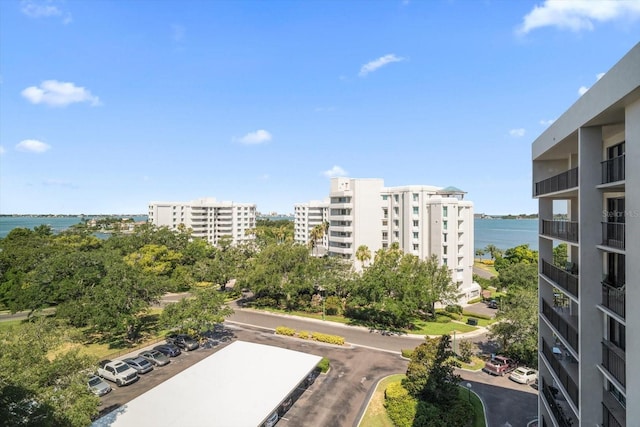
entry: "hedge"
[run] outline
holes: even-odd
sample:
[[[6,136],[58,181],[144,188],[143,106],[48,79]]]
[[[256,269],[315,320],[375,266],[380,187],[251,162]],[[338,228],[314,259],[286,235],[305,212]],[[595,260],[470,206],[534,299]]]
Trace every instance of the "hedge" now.
[[[481,314],[477,313],[472,313],[467,311],[463,311],[463,314],[464,316],[473,317],[486,320],[492,320],[493,318],[492,316],[488,315]]]
[[[340,336],[325,334],[316,332],[300,331],[296,334],[296,330],[295,329],[283,326],[280,326],[275,329],[275,333],[280,335],[291,336],[296,336],[302,339],[311,339],[320,342],[339,345],[345,345],[345,338]]]
[[[295,329],[283,326],[280,326],[275,329],[275,333],[281,335],[290,336],[294,336],[296,332]]]
[[[329,369],[330,365],[330,362],[328,358],[325,357],[324,356],[318,364],[317,367],[322,373],[326,373]]]
[[[392,383],[385,389],[385,401],[384,405],[387,411],[388,416],[396,427],[413,427],[416,413],[417,400],[409,395],[408,391],[404,388],[400,382]]]

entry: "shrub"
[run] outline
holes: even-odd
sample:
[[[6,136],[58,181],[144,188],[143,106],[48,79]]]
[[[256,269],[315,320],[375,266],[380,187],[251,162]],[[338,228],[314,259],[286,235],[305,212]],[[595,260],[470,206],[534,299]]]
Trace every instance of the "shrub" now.
[[[280,326],[275,329],[275,333],[281,335],[290,336],[294,336],[296,332],[295,329],[283,326]]]
[[[456,320],[460,320],[462,319],[462,315],[454,312],[450,312],[442,310],[439,310],[435,312],[438,315],[445,316],[451,319]]]
[[[325,305],[326,315],[338,315],[342,314],[343,310],[343,306],[342,301],[339,297],[335,296],[330,296],[326,298]]]
[[[417,402],[399,382],[389,384],[385,392],[385,401],[384,405],[387,410],[387,413],[395,426],[400,427],[410,427],[414,425],[414,419],[416,415],[416,410]]]
[[[461,360],[466,363],[470,363],[471,362],[472,350],[472,345],[470,341],[466,340],[461,340],[458,347],[460,360]]]
[[[330,366],[330,360],[327,358],[325,357],[324,356],[318,364],[317,367],[322,373],[326,373],[329,370]]]
[[[344,337],[333,335],[326,334],[315,332],[314,331],[311,335],[311,339],[315,340],[315,341],[339,345],[344,345],[345,341]]]
[[[456,304],[454,305],[448,305],[445,309],[446,312],[448,313],[452,313],[461,314],[463,310],[461,306]]]
[[[451,318],[445,315],[441,315],[439,313],[436,317],[435,321],[438,323],[447,323],[451,322]]]
[[[308,331],[299,331],[298,333],[298,337],[302,339],[308,339],[312,336],[311,335]]]
[[[483,300],[482,297],[479,297],[472,299],[467,302],[467,304],[473,304],[484,301]],[[464,311],[463,312],[464,314]]]

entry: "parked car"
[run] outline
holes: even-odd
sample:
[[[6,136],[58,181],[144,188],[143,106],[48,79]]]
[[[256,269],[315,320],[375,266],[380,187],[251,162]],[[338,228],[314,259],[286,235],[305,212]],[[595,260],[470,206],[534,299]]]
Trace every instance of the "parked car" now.
[[[509,378],[514,381],[521,384],[526,384],[528,385],[534,383],[537,379],[538,373],[534,370],[530,368],[524,367],[518,367],[510,374]]]
[[[499,356],[493,356],[490,360],[485,363],[483,370],[489,374],[503,376],[511,372],[517,368],[517,364],[514,360],[507,357],[497,355]]]
[[[278,421],[279,417],[277,412],[272,413],[262,426],[267,427],[271,427],[275,426]]]
[[[167,343],[165,344],[158,345],[153,348],[153,349],[158,351],[169,357],[175,357],[181,354],[181,352],[180,348],[173,344]]]
[[[164,354],[156,350],[147,350],[139,353],[139,357],[141,357],[145,359],[151,363],[155,366],[162,366],[166,365],[170,363],[170,359]]]
[[[103,379],[96,375],[90,375],[87,382],[88,387],[91,392],[98,396],[102,396],[108,393],[112,390],[111,386],[103,380]]]
[[[166,337],[166,341],[177,346],[186,351],[191,351],[197,349],[199,346],[198,341],[189,335],[185,334],[173,334]]]
[[[494,309],[498,309],[498,304],[497,300],[493,299],[488,302],[488,308]]]
[[[149,372],[153,370],[153,364],[145,358],[139,356],[134,358],[125,358],[123,361],[136,370],[140,374],[144,374]]]
[[[118,360],[114,361],[108,360],[101,361],[97,370],[97,375],[103,378],[116,383],[119,386],[129,385],[139,379],[137,371],[124,362]]]

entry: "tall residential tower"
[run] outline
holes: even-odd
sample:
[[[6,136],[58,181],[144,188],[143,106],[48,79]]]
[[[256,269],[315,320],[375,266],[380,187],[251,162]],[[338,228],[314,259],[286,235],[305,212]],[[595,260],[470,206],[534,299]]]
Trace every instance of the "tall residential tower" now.
[[[633,310],[633,304],[640,300],[640,114],[640,44],[638,44],[545,131],[532,145],[533,193],[539,204],[539,417],[541,426],[573,426],[632,427],[640,424],[640,342],[640,310]],[[553,248],[560,243],[568,244],[568,261],[564,266],[553,262]],[[560,220],[558,214],[566,214],[567,219]]]

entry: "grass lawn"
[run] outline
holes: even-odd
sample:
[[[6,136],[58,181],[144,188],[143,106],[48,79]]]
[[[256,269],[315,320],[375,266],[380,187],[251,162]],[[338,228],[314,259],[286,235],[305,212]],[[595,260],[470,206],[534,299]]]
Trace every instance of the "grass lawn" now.
[[[8,329],[14,326],[20,325],[19,324],[23,321],[20,319],[14,319],[10,320],[6,320],[0,321],[0,329]]]
[[[496,322],[496,319],[483,319],[472,315],[468,316],[469,315],[463,315],[462,319],[460,321],[466,324],[466,323],[469,318],[473,318],[477,319],[478,326],[486,327]]]
[[[463,369],[477,371],[481,370],[484,366],[485,362],[483,360],[476,356],[472,356],[471,359],[471,363],[466,363],[459,360],[458,361]]]
[[[495,266],[485,264],[475,259],[474,263],[474,267],[475,267],[482,270],[487,272],[495,276],[499,275],[498,274],[494,267]]]
[[[390,383],[401,381],[406,376],[403,374],[395,374],[387,377],[380,381],[373,394],[359,425],[363,427],[395,427],[387,415],[386,410],[384,407],[384,392]]]
[[[486,427],[484,413],[484,409],[481,401],[478,396],[474,393],[469,391],[466,387],[460,386],[459,391],[459,399],[470,399],[471,402],[474,408],[474,417],[472,427]]]
[[[380,381],[373,394],[359,425],[359,427],[395,427],[387,415],[384,406],[384,390],[392,383],[401,381],[406,376],[403,374],[397,374],[385,378]],[[479,398],[475,393],[470,393],[466,387],[460,386],[459,391],[459,399],[470,399],[474,409],[474,417],[472,427],[486,427],[484,413],[484,409],[482,403]]]
[[[478,328],[461,323],[455,322],[440,323],[438,322],[429,322],[421,320],[414,321],[415,329],[409,330],[405,330],[402,332],[421,335],[435,335],[452,334],[454,330],[460,333],[473,331]],[[258,310],[260,310],[308,318],[312,318],[322,320],[322,314],[294,311],[289,311],[265,307]],[[354,325],[358,324],[351,319],[335,315],[332,316],[326,315],[324,320],[328,321]],[[483,326],[483,323],[479,320],[479,325]],[[491,321],[484,320],[488,325]]]

